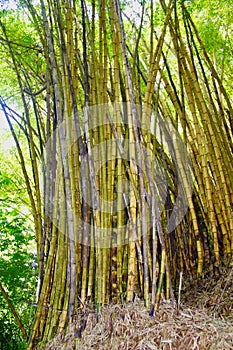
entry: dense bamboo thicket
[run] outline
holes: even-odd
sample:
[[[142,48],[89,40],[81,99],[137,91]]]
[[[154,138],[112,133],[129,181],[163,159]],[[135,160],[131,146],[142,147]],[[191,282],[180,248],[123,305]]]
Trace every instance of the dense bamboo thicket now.
[[[136,22],[123,12],[123,5],[117,0],[86,1],[41,0],[39,8],[24,0],[27,10],[40,39],[46,66],[43,79],[35,84],[30,71],[23,69],[10,41],[3,20],[1,26],[18,80],[25,112],[22,120],[18,119],[28,140],[33,176],[31,182],[12,119],[17,117],[2,100],[1,103],[15,139],[30,200],[36,230],[39,264],[38,298],[34,324],[29,344],[31,350],[38,341],[47,342],[57,331],[61,332],[75,316],[77,308],[89,301],[94,301],[99,314],[103,304],[110,301],[133,300],[137,294],[150,309],[151,316],[158,309],[160,297],[174,298],[181,271],[189,279],[200,277],[212,270],[217,274],[222,265],[231,264],[233,248],[232,193],[233,188],[232,125],[233,112],[230,98],[216,67],[207,53],[192,19],[182,1],[142,2],[140,20]],[[158,25],[154,19],[159,7],[162,20]]]

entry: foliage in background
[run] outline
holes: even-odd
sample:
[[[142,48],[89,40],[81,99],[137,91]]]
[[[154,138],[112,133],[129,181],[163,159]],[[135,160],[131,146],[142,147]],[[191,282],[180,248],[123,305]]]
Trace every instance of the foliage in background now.
[[[201,37],[206,50],[212,57],[215,64],[215,67],[218,72],[225,81],[226,89],[232,89],[233,65],[233,52],[232,48],[233,34],[233,23],[232,19],[233,7],[233,2],[224,0],[203,0],[199,1],[193,1],[189,8],[192,12]]]
[[[31,267],[34,261],[34,257],[32,253],[34,249],[34,237],[27,208],[25,204],[27,200],[22,179],[17,173],[19,164],[15,163],[15,167],[9,167],[9,159],[10,157],[8,152],[8,160],[2,161],[4,157],[1,153],[0,188],[0,281],[16,309],[25,328],[28,332],[34,311],[31,305],[35,297],[36,276],[37,274],[36,267]],[[20,349],[24,349],[26,345],[8,305],[0,292],[0,350]],[[14,153],[14,149],[10,152]]]
[[[14,306],[28,334],[29,334],[35,308],[32,304],[35,300],[37,273],[37,269],[35,265],[36,257],[32,255],[35,250],[35,235],[33,231],[33,221],[31,216],[28,196],[16,147],[10,133],[1,131],[0,154],[0,258],[0,281]],[[3,8],[0,13],[0,17],[7,29],[8,39],[11,43],[13,51],[17,57],[17,65],[25,77],[24,86],[26,90],[27,80],[33,80],[32,88],[36,87],[37,76],[41,84],[43,79],[39,71],[42,64],[38,51],[37,40],[33,29],[24,11],[10,9],[12,2],[8,4],[0,2]],[[12,119],[13,124],[24,155],[25,163],[28,173],[32,178],[26,133],[24,128],[25,120],[25,115],[21,112],[23,108],[16,74],[8,52],[6,40],[0,35],[0,78],[0,96],[7,100],[13,110],[16,110],[21,121],[21,127]],[[26,344],[12,313],[0,290],[0,349],[24,349]],[[29,97],[26,102],[29,109],[33,109]],[[2,118],[6,118],[1,114],[0,125],[3,125]],[[27,74],[30,68],[30,76]]]

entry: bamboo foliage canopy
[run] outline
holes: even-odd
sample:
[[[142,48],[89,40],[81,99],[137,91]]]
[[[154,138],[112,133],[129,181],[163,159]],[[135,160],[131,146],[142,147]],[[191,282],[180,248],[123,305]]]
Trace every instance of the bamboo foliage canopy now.
[[[1,30],[18,83],[24,108],[24,117],[17,116],[1,98],[1,105],[16,143],[34,220],[39,261],[39,275],[37,309],[28,348],[32,349],[38,341],[47,342],[57,331],[62,332],[67,324],[72,321],[78,308],[90,300],[96,304],[98,315],[104,302],[132,301],[136,294],[144,300],[152,316],[158,307],[161,296],[173,298],[181,271],[192,280],[212,270],[217,274],[223,264],[231,264],[233,248],[232,193],[233,188],[232,127],[233,110],[230,97],[215,65],[208,55],[184,1],[161,0],[157,3],[142,1],[139,20],[135,21],[124,12],[125,5],[118,0],[87,1],[43,0],[36,6],[26,0],[24,4],[29,18],[37,33],[44,62],[43,78],[34,76],[30,66],[26,67],[15,50],[3,19],[1,17]],[[28,141],[32,173],[30,178],[13,120],[17,120]],[[158,9],[162,19],[158,24],[155,19]]]

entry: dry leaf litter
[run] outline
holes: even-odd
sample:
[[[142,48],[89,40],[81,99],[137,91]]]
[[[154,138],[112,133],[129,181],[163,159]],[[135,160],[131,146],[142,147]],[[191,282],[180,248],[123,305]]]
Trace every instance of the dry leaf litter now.
[[[150,350],[172,350],[176,349],[187,350],[223,349],[221,350],[233,349],[233,269],[228,274],[217,279],[206,280],[199,282],[197,287],[190,285],[188,291],[183,291],[181,298],[181,303],[178,312],[176,302],[162,299],[158,310],[153,317],[150,316],[148,308],[145,308],[143,302],[136,297],[134,302],[120,305],[113,304],[109,304],[103,307],[98,320],[94,307],[89,304],[83,309],[77,312],[76,318],[73,324],[69,326],[65,334],[59,334],[47,345],[46,350],[67,350],[71,349],[82,350],[98,349],[107,350]]]

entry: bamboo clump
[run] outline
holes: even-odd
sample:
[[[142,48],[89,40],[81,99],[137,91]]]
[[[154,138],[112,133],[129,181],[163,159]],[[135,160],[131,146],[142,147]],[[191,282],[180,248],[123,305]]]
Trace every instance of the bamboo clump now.
[[[23,84],[28,84],[27,90],[31,91],[31,83],[18,68],[17,58],[3,22],[1,26],[18,80],[26,117],[26,132],[28,137],[33,178],[30,183],[20,144],[10,119],[11,114],[3,99],[1,104],[16,142],[34,218],[40,267],[38,303],[28,349],[32,349],[38,341],[45,343],[57,332],[63,332],[68,322],[72,323],[78,310],[91,300],[96,304],[98,316],[105,302],[133,301],[139,295],[152,316],[158,309],[162,296],[173,299],[181,275],[191,280],[204,275],[211,267],[217,274],[223,264],[231,264],[233,251],[232,194],[232,131],[230,123],[233,116],[230,98],[202,43],[194,23],[183,4],[161,0],[159,5],[164,12],[164,21],[157,36],[153,19],[155,10],[152,0],[150,6],[150,21],[146,23],[149,40],[143,31],[143,19],[138,26],[125,19],[119,0],[82,1],[40,0],[43,29],[38,28],[38,10],[26,1],[27,9],[43,46],[46,81],[45,89],[38,95],[25,96]],[[28,110],[27,99],[33,99],[35,112]],[[42,161],[43,182],[39,182],[39,161]],[[126,37],[126,31],[132,30],[132,36]],[[36,152],[39,146],[44,152]],[[36,119],[37,133],[33,124]]]

